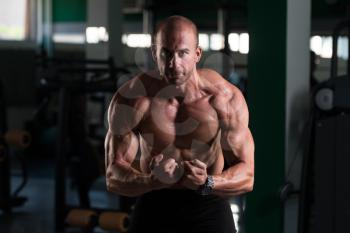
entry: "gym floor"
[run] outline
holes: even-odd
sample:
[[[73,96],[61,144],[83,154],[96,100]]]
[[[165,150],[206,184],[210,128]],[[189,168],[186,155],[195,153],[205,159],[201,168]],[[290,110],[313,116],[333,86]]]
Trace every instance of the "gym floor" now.
[[[54,194],[55,196],[54,170],[53,161],[40,159],[35,161],[31,161],[27,168],[28,170],[28,182],[19,195],[27,198],[26,202],[23,206],[14,208],[11,215],[5,215],[0,211],[0,233],[51,233],[55,232],[54,225]],[[106,192],[104,177],[100,177],[94,184],[89,194],[92,206],[96,208],[101,208],[118,209],[119,207],[118,197],[110,193]],[[76,190],[70,186],[70,183],[68,179],[66,191],[67,201],[69,205],[77,205],[78,199]],[[13,190],[17,188],[22,179],[20,170],[16,168],[16,164],[13,164],[11,185]],[[66,232],[81,232],[81,230],[72,228],[73,229],[67,229]],[[94,231],[95,233],[102,232],[106,232],[101,229],[95,227]]]

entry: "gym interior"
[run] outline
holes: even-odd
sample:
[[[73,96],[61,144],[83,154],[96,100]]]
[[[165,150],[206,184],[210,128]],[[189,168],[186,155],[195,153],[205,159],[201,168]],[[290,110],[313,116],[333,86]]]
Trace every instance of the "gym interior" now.
[[[253,192],[230,198],[232,214],[238,233],[345,233],[350,232],[348,221],[350,217],[350,187],[345,179],[349,176],[350,146],[347,141],[350,136],[350,68],[349,63],[350,1],[346,0],[204,0],[200,1],[170,0],[0,0],[0,233],[100,232],[127,232],[133,205],[137,199],[109,193],[106,188],[104,139],[107,131],[107,109],[114,92],[124,83],[139,73],[156,68],[151,54],[152,34],[160,20],[172,15],[182,15],[192,20],[198,27],[199,45],[204,51],[198,67],[213,69],[242,91],[249,109],[249,124],[255,143],[255,180]]]

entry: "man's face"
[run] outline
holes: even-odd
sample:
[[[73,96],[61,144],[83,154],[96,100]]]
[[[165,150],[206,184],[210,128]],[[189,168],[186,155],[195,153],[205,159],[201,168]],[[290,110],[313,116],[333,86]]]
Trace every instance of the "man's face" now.
[[[153,52],[156,63],[161,76],[164,77],[167,82],[177,85],[180,85],[186,82],[191,76],[196,67],[196,63],[199,61],[201,54],[201,49],[197,45],[196,40],[196,36],[192,29],[190,28],[181,27],[173,30],[165,30],[161,31],[158,35],[157,42],[154,48]]]

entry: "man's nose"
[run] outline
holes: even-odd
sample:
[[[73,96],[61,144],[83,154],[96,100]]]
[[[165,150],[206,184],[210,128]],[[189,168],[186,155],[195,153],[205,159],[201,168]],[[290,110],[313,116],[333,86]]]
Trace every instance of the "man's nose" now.
[[[176,67],[178,64],[179,60],[176,55],[175,53],[173,56],[172,55],[169,61],[169,67],[172,68]]]

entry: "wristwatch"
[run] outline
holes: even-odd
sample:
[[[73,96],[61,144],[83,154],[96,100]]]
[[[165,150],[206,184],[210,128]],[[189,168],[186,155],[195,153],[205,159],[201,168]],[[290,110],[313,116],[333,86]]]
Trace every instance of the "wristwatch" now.
[[[210,175],[208,175],[206,180],[204,184],[198,187],[200,188],[197,189],[197,193],[201,195],[208,195],[212,193],[214,185],[214,181],[212,176]]]

